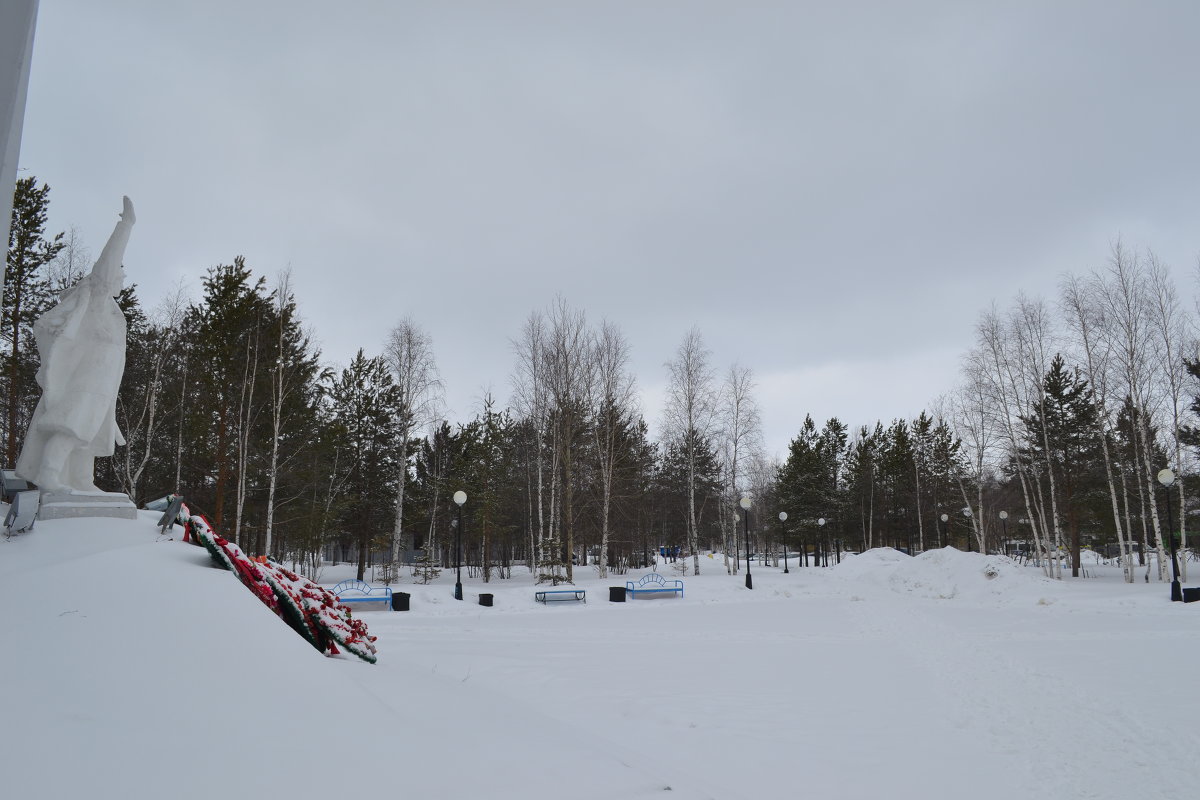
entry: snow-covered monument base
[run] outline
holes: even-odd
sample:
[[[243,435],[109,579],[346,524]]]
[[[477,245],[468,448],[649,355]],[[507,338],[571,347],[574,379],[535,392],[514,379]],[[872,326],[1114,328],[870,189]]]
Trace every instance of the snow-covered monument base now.
[[[127,495],[121,493],[97,492],[83,492],[75,490],[56,492],[42,492],[38,516],[39,520],[49,520],[85,517],[100,517],[130,519],[137,519],[137,508]]]

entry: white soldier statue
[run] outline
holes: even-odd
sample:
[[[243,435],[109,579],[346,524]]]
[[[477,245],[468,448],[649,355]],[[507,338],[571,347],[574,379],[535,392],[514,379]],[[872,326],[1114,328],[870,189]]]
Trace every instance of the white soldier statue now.
[[[94,485],[94,458],[113,455],[116,445],[125,443],[116,421],[116,400],[124,369],[126,348],[126,320],[116,301],[124,282],[122,260],[135,218],[131,201],[125,196],[121,218],[90,273],[62,294],[58,303],[35,322],[33,330],[41,361],[35,380],[43,388],[16,465],[16,474],[41,488],[44,509],[47,495],[105,494]]]

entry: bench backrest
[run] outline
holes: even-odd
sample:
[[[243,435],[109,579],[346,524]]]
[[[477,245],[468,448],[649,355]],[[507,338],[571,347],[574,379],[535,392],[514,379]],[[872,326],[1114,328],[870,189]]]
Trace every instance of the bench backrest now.
[[[4,521],[4,526],[10,533],[23,531],[33,527],[40,502],[40,490],[26,490],[13,493],[11,505]]]
[[[639,580],[637,584],[639,586],[644,586],[650,583],[655,583],[666,587],[666,581],[660,573],[648,573]],[[679,586],[682,582],[677,580],[672,583]]]
[[[380,594],[390,595],[391,590],[387,587],[372,587],[364,581],[355,579],[351,579],[338,583],[331,591],[335,596],[339,596],[347,592],[356,592],[365,595],[369,595],[376,592]]]

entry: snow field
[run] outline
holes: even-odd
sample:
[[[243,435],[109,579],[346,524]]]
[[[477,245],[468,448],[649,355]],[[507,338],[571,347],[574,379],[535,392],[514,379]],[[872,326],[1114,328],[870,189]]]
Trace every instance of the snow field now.
[[[9,651],[0,685],[0,760],[13,796],[322,798],[357,791],[428,798],[613,797],[742,798],[1181,798],[1194,792],[1195,711],[1186,691],[1200,655],[1198,604],[1170,604],[1163,583],[1124,585],[1115,569],[1088,581],[1050,581],[1007,560],[944,549],[912,558],[890,551],[870,551],[830,569],[754,567],[754,592],[724,572],[720,559],[702,559],[700,576],[684,576],[688,596],[609,603],[607,589],[643,573],[597,579],[589,566],[577,569],[577,585],[588,590],[588,603],[534,604],[532,579],[516,570],[513,579],[485,584],[464,575],[466,602],[452,600],[453,570],[444,571],[435,585],[394,585],[412,594],[412,611],[361,613],[379,643],[378,665],[320,656],[200,549],[158,537],[152,513],[137,522],[63,519],[0,543],[0,596]],[[481,590],[495,594],[494,609],[475,604]],[[345,578],[332,568],[323,583]]]

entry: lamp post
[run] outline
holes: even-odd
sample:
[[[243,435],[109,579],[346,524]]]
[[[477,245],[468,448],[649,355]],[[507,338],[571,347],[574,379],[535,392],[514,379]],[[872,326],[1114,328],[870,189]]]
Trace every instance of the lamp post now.
[[[940,520],[942,524],[942,547],[945,547],[948,542],[949,534],[949,528],[948,524],[949,518],[948,514],[942,513],[940,516]]]
[[[779,512],[779,517],[781,528],[781,538],[783,549],[785,566],[784,573],[789,574],[787,555],[786,538],[786,529],[784,524],[788,516],[786,512]]]
[[[466,492],[459,490],[453,494],[453,500],[457,506],[456,545],[456,580],[454,592],[454,598],[457,600],[463,600],[463,595],[461,577],[462,547],[462,508],[467,499]]]
[[[1173,578],[1171,586],[1171,601],[1183,601],[1180,580],[1175,537],[1173,526],[1171,507],[1170,488],[1175,481],[1176,475],[1171,469],[1167,468],[1158,472],[1157,479],[1164,487],[1168,489],[1166,506],[1168,519],[1168,530],[1170,538],[1170,543],[1172,562],[1172,570]]]
[[[743,511],[743,520],[747,562],[747,568],[745,584],[747,589],[753,589],[750,564],[749,532],[748,531],[748,512],[752,504],[751,499],[747,496],[742,496],[739,501],[739,505]]]
[[[1003,553],[1007,555],[1008,546],[1007,533],[1007,526],[1006,522],[1009,515],[1007,511],[1001,510],[999,513],[999,517],[1002,523],[1003,536],[1004,540],[1003,547]]]
[[[971,552],[971,538],[970,520],[973,515],[970,507],[964,507],[962,510],[963,515],[968,521],[968,525],[966,533],[966,538],[967,546],[966,548],[967,552]]]
[[[826,522],[826,518],[820,518],[816,521],[822,532]],[[823,533],[819,532],[817,544],[820,548],[823,537]],[[821,566],[817,559],[817,553],[814,551],[814,566]]]

